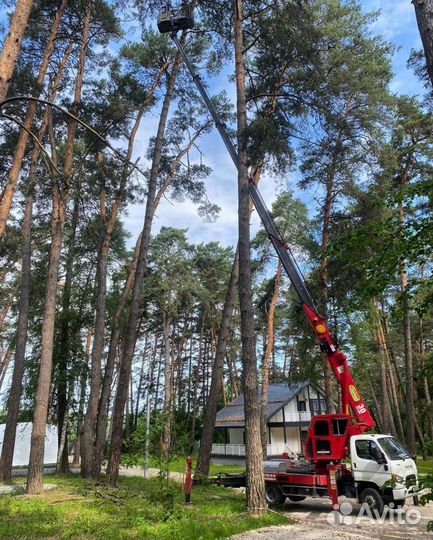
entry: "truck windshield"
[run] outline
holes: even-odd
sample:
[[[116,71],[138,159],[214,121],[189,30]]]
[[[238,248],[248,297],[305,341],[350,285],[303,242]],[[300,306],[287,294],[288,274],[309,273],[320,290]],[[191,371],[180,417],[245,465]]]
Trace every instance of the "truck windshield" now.
[[[408,451],[398,440],[393,437],[386,437],[378,439],[382,448],[388,457],[392,460],[407,459],[411,457]]]

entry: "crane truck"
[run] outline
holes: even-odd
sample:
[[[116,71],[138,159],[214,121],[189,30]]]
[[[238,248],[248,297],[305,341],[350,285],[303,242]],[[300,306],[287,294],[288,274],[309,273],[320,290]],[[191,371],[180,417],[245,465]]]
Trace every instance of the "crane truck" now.
[[[415,497],[419,489],[416,464],[413,458],[399,441],[391,435],[371,433],[375,427],[375,421],[351,374],[347,356],[341,351],[329,328],[326,320],[320,314],[310,294],[303,276],[287,242],[281,236],[254,182],[250,178],[249,187],[250,197],[279,259],[296,293],[321,349],[327,359],[341,389],[341,412],[316,416],[312,418],[305,445],[304,461],[289,459],[288,454],[281,459],[265,460],[264,467],[267,501],[269,505],[280,505],[288,498],[293,501],[300,501],[308,497],[330,497],[335,509],[339,508],[339,497],[343,495],[355,499],[381,514],[386,504],[392,507],[403,506],[407,497]],[[185,63],[236,167],[238,167],[238,154],[234,145],[187,53],[178,36],[178,32],[192,29],[194,25],[193,12],[190,6],[184,4],[176,10],[167,4],[158,18],[158,28],[161,33],[169,33]]]

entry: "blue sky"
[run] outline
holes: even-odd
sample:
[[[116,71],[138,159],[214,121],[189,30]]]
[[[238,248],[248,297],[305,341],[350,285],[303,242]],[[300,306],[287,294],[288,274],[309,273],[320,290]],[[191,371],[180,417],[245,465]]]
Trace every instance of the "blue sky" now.
[[[195,243],[213,241],[218,241],[224,245],[235,245],[237,237],[237,184],[236,171],[215,129],[211,134],[201,141],[200,146],[205,155],[206,163],[214,170],[206,182],[209,198],[221,207],[220,217],[214,223],[206,223],[197,215],[195,206],[187,201],[183,203],[172,203],[168,200],[164,200],[157,213],[153,230],[155,235],[162,226],[171,226],[188,229],[189,240]],[[406,65],[411,49],[421,47],[420,40],[413,7],[410,0],[361,0],[361,5],[365,11],[381,10],[381,14],[372,27],[373,32],[381,35],[398,46],[393,61],[395,76],[391,89],[397,93],[414,94],[423,92],[420,84]],[[266,177],[261,181],[260,189],[267,204],[271,205],[278,189],[276,182],[280,186],[285,184],[294,189],[298,195],[309,207],[314,214],[316,193],[312,192],[301,192],[296,186],[295,172],[277,181],[273,178]],[[132,233],[131,244],[134,242],[142,226],[144,208],[140,205],[133,205],[128,210],[128,215],[125,219],[127,229]],[[155,117],[146,121],[137,141],[136,154],[143,155],[148,139],[148,134],[155,133],[158,118],[155,112]],[[225,88],[230,96],[234,99],[234,88],[226,76],[220,76],[208,90],[213,94]],[[259,223],[257,216],[252,216],[252,232],[258,231]]]
[[[197,214],[195,205],[188,201],[182,203],[163,200],[156,215],[153,231],[155,235],[162,226],[171,226],[188,229],[188,235],[191,242],[198,243],[218,240],[222,245],[235,245],[237,238],[237,176],[236,171],[217,133],[215,129],[211,134],[202,139],[200,146],[206,162],[214,170],[206,182],[209,199],[221,207],[220,217],[214,223],[206,223]],[[413,94],[423,92],[420,84],[406,65],[411,49],[421,47],[413,6],[410,0],[359,0],[364,11],[382,11],[372,28],[373,32],[396,44],[398,48],[394,56],[393,63],[395,78],[392,84],[392,90],[397,93]],[[314,215],[318,193],[300,191],[297,187],[296,171],[288,174],[286,178],[278,179],[264,177],[259,187],[266,202],[270,207],[280,186],[288,185],[306,204]],[[140,157],[140,162],[143,166],[149,138],[156,132],[158,119],[158,109],[145,118],[137,138],[134,158]],[[131,233],[130,243],[132,247],[142,227],[144,212],[144,205],[130,205],[124,219],[127,230]],[[219,76],[209,87],[210,93],[218,93],[224,88],[234,103],[235,97],[235,90],[228,77],[232,71],[231,66],[227,66],[223,75]],[[260,225],[257,216],[252,214],[252,232],[257,231]],[[5,12],[9,11],[0,1],[0,22],[4,24]],[[131,20],[131,31],[128,36],[135,34],[138,38],[139,30]]]

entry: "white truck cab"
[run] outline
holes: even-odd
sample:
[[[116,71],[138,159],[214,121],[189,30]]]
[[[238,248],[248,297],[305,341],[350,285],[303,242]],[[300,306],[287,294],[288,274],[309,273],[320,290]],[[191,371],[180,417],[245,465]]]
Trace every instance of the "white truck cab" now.
[[[361,503],[365,502],[372,508],[382,513],[384,505],[392,503],[394,507],[403,506],[406,498],[414,495],[418,490],[418,477],[416,465],[405,447],[395,438],[389,435],[378,434],[352,436],[350,440],[350,453],[352,473],[358,498]]]

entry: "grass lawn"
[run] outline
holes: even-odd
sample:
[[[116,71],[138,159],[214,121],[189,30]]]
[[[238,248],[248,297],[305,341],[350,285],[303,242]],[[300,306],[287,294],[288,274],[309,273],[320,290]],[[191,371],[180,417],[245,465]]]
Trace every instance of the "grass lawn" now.
[[[216,465],[211,463],[209,476],[214,476],[221,472],[222,473],[241,473],[245,471],[245,467],[233,465]],[[419,475],[424,476],[429,473],[433,474],[433,457],[425,460],[420,456],[418,456],[416,463]],[[186,468],[186,458],[182,456],[176,456],[170,463],[168,466],[168,470],[175,472],[185,472]],[[160,468],[160,464],[156,458],[151,458],[150,467]],[[193,468],[197,462],[197,456],[193,456]],[[144,468],[144,460],[138,464]],[[346,462],[350,463],[349,457]]]
[[[433,472],[433,458],[430,458],[424,461],[420,455],[417,459],[416,463],[418,471],[418,474],[422,476],[428,474],[432,474]]]
[[[37,496],[18,495],[14,496],[0,496],[0,539],[105,539],[153,539],[206,540],[221,539],[240,532],[260,527],[288,523],[288,519],[273,512],[259,518],[251,518],[245,512],[245,496],[232,490],[214,486],[194,486],[192,494],[192,506],[186,507],[183,503],[183,493],[180,485],[158,479],[146,480],[139,478],[121,478],[118,489],[109,488],[102,483],[89,482],[76,476],[48,476],[44,481],[57,484],[57,489]]]
[[[167,467],[169,471],[184,473],[186,470],[186,456],[174,456],[166,466],[161,461],[161,460],[154,456],[150,456],[149,467],[165,470]],[[231,465],[216,465],[211,463],[209,474],[211,476],[215,476],[219,473],[241,473],[245,471],[245,466]],[[144,458],[141,456],[137,458],[135,457],[131,460],[127,457],[123,456],[122,465],[126,467],[130,466],[144,468]],[[197,463],[198,456],[192,456],[193,460],[193,470]]]
[[[211,463],[209,475],[214,476],[221,472],[222,473],[241,473],[245,471],[245,466],[241,467],[236,465],[217,465]],[[169,470],[175,472],[185,472],[186,468],[186,457],[178,456],[170,462],[169,466]],[[193,456],[193,468],[197,465],[197,456]]]

